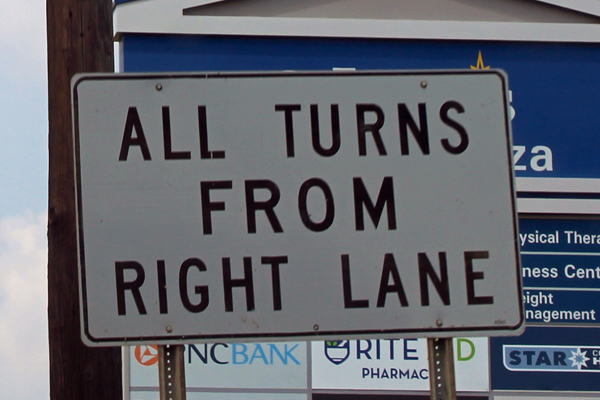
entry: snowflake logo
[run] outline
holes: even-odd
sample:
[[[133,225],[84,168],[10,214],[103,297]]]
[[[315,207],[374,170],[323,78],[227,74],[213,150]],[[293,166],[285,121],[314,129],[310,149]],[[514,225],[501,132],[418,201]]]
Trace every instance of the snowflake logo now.
[[[586,356],[587,351],[581,352],[581,349],[577,349],[577,352],[573,351],[571,351],[572,355],[573,356],[568,359],[573,362],[572,366],[576,366],[579,370],[583,366],[587,367],[587,362],[591,359],[587,357]]]

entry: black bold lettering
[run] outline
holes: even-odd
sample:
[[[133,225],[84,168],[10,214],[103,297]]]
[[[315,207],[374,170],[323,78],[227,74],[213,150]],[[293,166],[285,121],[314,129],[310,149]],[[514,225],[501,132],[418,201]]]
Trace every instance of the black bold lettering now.
[[[136,107],[129,107],[120,151],[119,157],[119,161],[127,161],[129,149],[132,146],[139,146],[144,160],[151,160],[150,152],[148,146],[143,130],[138,112]],[[135,129],[137,136],[133,138],[133,130]]]
[[[232,279],[231,274],[231,266],[229,258],[222,258],[223,283],[225,306],[226,312],[233,312],[233,293],[232,291],[234,287],[241,287],[245,289],[247,309],[247,311],[253,311],[255,307],[253,280],[251,257],[243,257],[244,271],[244,278],[238,279]]]
[[[392,292],[396,292],[400,303],[402,307],[408,306],[408,302],[396,264],[392,253],[385,254],[380,284],[377,302],[377,307],[380,308],[385,306],[387,294]],[[390,276],[392,279],[393,283],[389,284]]]
[[[452,119],[448,116],[448,112],[451,108],[455,110],[460,114],[464,113],[464,107],[459,103],[455,101],[448,101],[440,108],[440,117],[443,123],[457,131],[460,137],[460,143],[456,146],[451,145],[448,139],[442,139],[441,142],[443,147],[448,153],[457,155],[463,153],[467,149],[469,142],[468,135],[464,127]]]
[[[141,264],[135,261],[124,261],[122,262],[115,262],[116,283],[118,315],[126,315],[125,292],[126,290],[130,290],[135,302],[139,314],[143,315],[147,314],[140,292],[140,288],[143,284],[145,280],[145,273]],[[134,280],[126,282],[124,278],[124,270],[132,270],[136,272],[136,277]]]
[[[201,191],[201,204],[202,208],[203,230],[203,234],[212,234],[212,224],[211,211],[221,211],[225,210],[225,202],[210,202],[210,190],[227,189],[232,189],[232,181],[204,181],[200,183]]]
[[[158,260],[157,263],[158,290],[159,298],[159,308],[160,314],[168,314],[167,289],[166,279],[165,262],[164,260]]]
[[[438,276],[427,256],[426,253],[419,253],[418,258],[419,278],[420,284],[421,302],[422,306],[429,306],[430,304],[429,298],[428,279],[429,278],[433,284],[444,305],[450,305],[450,298],[447,265],[446,252],[439,252],[438,254],[440,269],[440,276]]]
[[[335,104],[331,104],[331,115],[332,137],[332,145],[327,149],[323,148],[321,142],[318,109],[317,103],[310,106],[312,143],[313,148],[320,156],[329,157],[334,155],[339,151],[341,142],[340,137],[339,105]]]
[[[303,223],[307,228],[318,233],[324,231],[330,227],[334,220],[335,210],[332,193],[326,182],[318,178],[311,178],[303,183],[300,188],[298,198],[298,204],[300,216]],[[324,193],[326,210],[325,216],[321,222],[315,222],[310,218],[310,214],[307,208],[307,203],[308,191],[313,187],[319,187]]]
[[[168,106],[163,106],[162,109],[163,133],[163,137],[164,153],[165,160],[186,160],[191,159],[191,153],[188,151],[173,151],[172,148],[171,123],[170,122],[170,111]]]
[[[418,127],[405,103],[400,103],[398,106],[398,112],[400,136],[401,155],[409,155],[408,134],[408,129],[409,127],[421,151],[425,155],[429,155],[430,153],[428,133],[428,128],[425,103],[418,103],[419,119],[419,125]]]
[[[388,230],[396,230],[395,202],[394,198],[393,181],[392,177],[384,177],[375,206],[367,192],[362,179],[358,178],[353,178],[355,217],[355,222],[356,230],[360,231],[364,230],[364,220],[363,205],[365,206],[374,225],[377,228],[382,215],[384,206],[387,206],[387,210]]]
[[[213,151],[209,150],[208,139],[208,132],[207,121],[206,106],[198,106],[199,137],[200,151],[201,159],[225,159],[225,151],[221,150],[217,151]]]
[[[274,208],[278,203],[280,199],[280,192],[278,187],[273,181],[267,180],[247,180],[245,183],[245,193],[247,224],[248,233],[256,233],[256,210],[264,210],[274,232],[279,233],[284,232],[275,213]],[[271,196],[268,200],[262,201],[256,201],[254,195],[254,189],[265,189],[270,191]]]
[[[356,104],[358,140],[359,156],[366,156],[367,151],[366,148],[366,133],[371,132],[377,148],[379,155],[388,155],[381,137],[380,130],[384,123],[385,119],[383,111],[377,104]],[[371,124],[365,124],[365,115],[368,111],[376,114],[376,121]]]
[[[518,351],[514,350],[516,351],[511,351],[509,354],[511,361],[509,361],[509,364],[512,365],[519,365],[521,362],[521,356],[520,358],[521,353],[522,352]]]
[[[288,256],[275,256],[273,257],[262,257],[260,262],[264,265],[271,265],[272,286],[273,292],[273,301],[274,311],[278,311],[282,309],[281,289],[280,276],[280,272],[279,265],[288,263]]]
[[[489,251],[468,251],[464,252],[465,272],[467,295],[467,300],[469,305],[493,304],[493,296],[476,296],[475,294],[474,281],[484,279],[484,273],[480,271],[476,272],[473,269],[473,259],[489,259]]]
[[[554,365],[562,365],[564,366],[568,364],[565,362],[566,354],[565,352],[559,351],[555,351],[554,354]]]
[[[295,153],[294,142],[293,117],[292,112],[301,110],[301,105],[297,104],[290,105],[275,105],[275,111],[284,111],[286,143],[287,157],[294,157]]]
[[[548,366],[552,365],[551,361],[546,351],[540,351],[540,352],[536,361],[535,365],[548,365]]]
[[[199,302],[196,304],[192,303],[189,297],[188,290],[188,274],[191,267],[196,267],[199,271],[203,272],[207,270],[206,266],[201,259],[191,258],[184,261],[180,267],[179,276],[179,287],[180,297],[183,305],[189,312],[198,313],[203,311],[209,306],[209,292],[207,286],[194,286],[194,293],[200,296]]]
[[[369,302],[367,299],[357,300],[352,299],[352,295],[351,282],[349,260],[349,255],[345,254],[341,255],[342,274],[343,286],[344,304],[344,308],[348,309],[351,308],[369,308]]]

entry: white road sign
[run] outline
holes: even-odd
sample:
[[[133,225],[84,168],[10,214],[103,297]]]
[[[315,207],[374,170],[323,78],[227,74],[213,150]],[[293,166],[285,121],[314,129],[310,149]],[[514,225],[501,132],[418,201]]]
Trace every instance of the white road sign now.
[[[506,77],[501,71],[282,73],[167,75],[77,75],[73,81],[74,132],[82,310],[82,337],[91,346],[128,342],[163,343],[222,339],[237,340],[394,336],[500,335],[520,329],[523,319]]]

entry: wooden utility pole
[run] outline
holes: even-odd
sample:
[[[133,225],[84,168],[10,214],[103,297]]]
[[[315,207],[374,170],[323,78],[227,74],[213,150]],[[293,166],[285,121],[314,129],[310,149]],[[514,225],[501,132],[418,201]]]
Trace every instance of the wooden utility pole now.
[[[50,399],[55,400],[118,400],[122,398],[121,367],[120,348],[87,348],[80,339],[80,326],[75,211],[72,127],[70,89],[70,80],[76,72],[113,72],[112,9],[112,0],[47,0],[48,99],[49,103],[49,188],[48,253],[48,307],[50,363]]]

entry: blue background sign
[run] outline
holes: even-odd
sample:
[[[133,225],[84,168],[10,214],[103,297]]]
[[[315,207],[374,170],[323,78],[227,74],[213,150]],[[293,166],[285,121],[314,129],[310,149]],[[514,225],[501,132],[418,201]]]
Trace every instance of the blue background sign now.
[[[491,338],[490,343],[491,378],[492,390],[527,390],[540,391],[544,390],[571,391],[600,391],[600,336],[597,328],[572,328],[528,327],[523,335],[519,337]]]
[[[460,41],[320,38],[259,37],[184,35],[126,34],[122,39],[124,72],[292,70],[329,70],[333,68],[354,68],[362,70],[383,69],[446,69],[499,68],[507,71],[513,96],[512,105],[516,112],[513,125],[517,177],[557,177],[600,178],[600,145],[595,132],[600,123],[600,114],[595,109],[600,100],[600,73],[600,46],[596,44]]]
[[[427,400],[431,398],[429,395],[410,395],[388,394],[350,394],[312,393],[312,400]],[[486,396],[462,396],[458,395],[457,400],[487,400],[490,398]]]
[[[526,322],[548,323],[598,324],[600,319],[600,226],[598,220],[532,219],[520,219],[520,241],[522,253],[522,268]]]
[[[581,253],[600,253],[600,220],[596,219],[529,219],[521,218],[519,224],[521,251],[527,254],[528,252]],[[554,239],[558,233],[558,242]]]
[[[122,37],[123,72],[241,71],[276,70],[329,70],[333,68],[380,69],[443,69],[502,68],[508,73],[514,111],[513,128],[517,177],[600,178],[600,145],[596,132],[600,119],[596,106],[600,99],[600,45],[591,43],[557,43],[321,38],[127,34]],[[577,278],[578,268],[596,270],[596,253],[600,254],[600,243],[587,243],[569,230],[580,235],[600,235],[600,222],[592,220],[520,219],[523,256],[525,294],[531,295],[526,310],[550,312],[549,327],[528,327],[521,337],[492,338],[490,344],[492,390],[567,391],[600,391],[599,357],[600,330],[588,327],[572,328],[550,326],[557,320],[552,320],[552,311],[591,309],[600,302],[599,280],[594,277]],[[314,400],[393,398],[426,399],[430,396],[313,393]]]
[[[541,287],[580,288],[600,288],[600,258],[598,255],[568,254],[564,253],[548,255],[543,255],[532,253],[522,254],[522,261],[524,268],[523,277],[524,285],[529,288]]]
[[[526,322],[563,323],[573,323],[598,324],[600,320],[600,292],[576,291],[542,290],[533,290],[526,288],[524,290]]]

